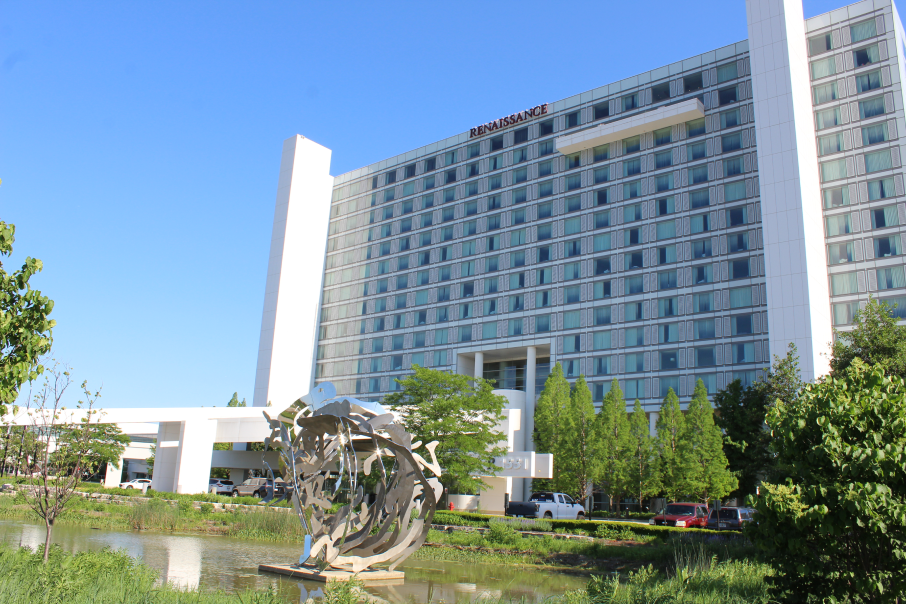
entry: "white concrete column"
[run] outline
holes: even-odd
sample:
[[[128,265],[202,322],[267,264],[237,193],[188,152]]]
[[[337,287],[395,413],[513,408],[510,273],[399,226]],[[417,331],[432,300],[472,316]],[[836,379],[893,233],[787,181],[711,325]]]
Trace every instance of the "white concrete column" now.
[[[762,210],[768,327],[771,354],[783,356],[790,342],[797,345],[803,381],[812,381],[829,371],[828,344],[832,339],[826,256],[812,102],[802,0],[746,0],[757,147],[757,160]]]
[[[659,418],[659,412],[649,412],[648,416],[649,418],[649,429],[651,437],[657,437],[657,430],[656,425]]]
[[[474,377],[479,378],[483,378],[483,352],[476,352],[474,362]]]
[[[104,482],[104,488],[117,488],[121,482],[123,460],[119,459],[116,463],[108,462]]]
[[[217,424],[217,420],[194,419],[181,422],[161,422],[159,426],[157,446],[152,481],[152,490],[181,493],[207,493],[211,467],[211,459]]]
[[[262,408],[270,401],[275,407],[283,408],[310,391],[313,385],[317,330],[333,180],[329,173],[331,150],[297,134],[284,142],[277,191],[260,336],[253,405]]]

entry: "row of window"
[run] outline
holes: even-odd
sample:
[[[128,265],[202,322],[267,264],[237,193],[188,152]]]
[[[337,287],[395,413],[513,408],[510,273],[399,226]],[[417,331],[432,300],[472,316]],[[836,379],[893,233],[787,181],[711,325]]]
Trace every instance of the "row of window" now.
[[[833,181],[855,176],[857,174],[852,174],[846,158],[840,158],[838,159],[819,163],[821,183]],[[892,150],[888,148],[873,152],[865,153],[864,157],[864,170],[866,174],[892,169],[894,165]]]
[[[854,68],[860,68],[876,64],[883,60],[879,44],[878,43],[852,51],[846,58],[847,63],[851,58]],[[810,63],[811,80],[816,80],[835,75],[841,71],[835,56],[830,56]]]
[[[838,80],[819,84],[812,87],[813,99],[813,104],[818,105],[837,100],[845,96],[840,94]],[[860,94],[881,88],[884,84],[881,69],[876,70],[856,75],[854,79],[856,88],[856,92]]]
[[[858,221],[858,216],[850,212],[841,214],[830,215],[825,217],[825,227],[826,237],[831,237],[853,233],[857,231],[853,224]],[[887,206],[863,211],[869,215],[870,229],[880,229],[902,225],[902,223],[897,206]],[[868,224],[861,225],[863,230],[868,229]]]
[[[878,35],[877,20],[874,18],[864,21],[847,26],[849,33],[851,43],[855,44]],[[813,56],[824,53],[839,47],[841,40],[834,40],[833,31],[808,38],[807,42],[809,55]]]

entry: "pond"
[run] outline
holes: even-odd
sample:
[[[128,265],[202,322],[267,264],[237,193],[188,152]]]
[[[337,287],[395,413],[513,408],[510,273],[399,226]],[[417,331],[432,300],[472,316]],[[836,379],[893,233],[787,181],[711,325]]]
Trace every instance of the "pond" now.
[[[54,530],[54,542],[67,551],[99,550],[106,547],[123,550],[158,571],[162,580],[186,588],[220,589],[229,592],[276,587],[290,598],[304,600],[311,591],[314,596],[323,584],[282,577],[256,571],[259,563],[290,563],[298,559],[301,546],[212,536],[123,531],[96,530],[80,526],[57,525]],[[405,584],[393,586],[368,586],[367,590],[377,597],[396,603],[443,601],[450,603],[477,599],[484,596],[536,603],[552,595],[583,587],[588,579],[584,577],[550,571],[489,564],[469,564],[409,559],[397,569],[406,572]],[[8,520],[0,522],[0,540],[11,545],[35,548],[44,542],[44,526]]]

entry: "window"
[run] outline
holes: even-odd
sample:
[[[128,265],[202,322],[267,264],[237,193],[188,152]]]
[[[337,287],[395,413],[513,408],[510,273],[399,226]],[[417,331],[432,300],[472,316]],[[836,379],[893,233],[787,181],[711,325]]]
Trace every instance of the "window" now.
[[[689,180],[693,185],[709,181],[708,174],[708,166],[704,164],[702,165],[693,167],[689,169]]]
[[[436,169],[437,160],[436,156],[425,160],[425,172],[432,171]]]
[[[527,198],[527,188],[519,188],[521,189],[516,189],[512,191],[512,199],[514,204],[525,202]]]
[[[718,90],[718,105],[722,106],[736,102],[738,100],[737,87],[735,86],[725,88]]]
[[[885,114],[885,108],[883,98],[879,96],[872,99],[865,100],[859,102],[859,110],[860,118],[863,119]]]
[[[841,116],[839,106],[821,110],[816,112],[816,129],[820,131],[829,128],[834,127],[841,124]]]
[[[899,225],[898,214],[896,206],[889,206],[882,208],[874,209],[870,210],[872,226],[875,229]]]
[[[676,262],[676,245],[670,245],[663,247],[657,248],[657,252],[658,264],[661,265]]]
[[[524,295],[513,295],[508,298],[510,312],[515,312],[524,310]]]
[[[522,335],[523,331],[522,327],[523,325],[523,319],[510,319],[508,322],[508,336],[513,336]]]
[[[670,197],[664,198],[657,200],[657,212],[659,216],[662,216],[674,213],[675,211],[675,204],[674,197]]]
[[[812,37],[808,39],[808,44],[809,56],[817,55],[833,49],[832,36],[830,32],[828,33]]]
[[[636,276],[626,277],[625,282],[626,293],[630,295],[642,293],[644,290],[644,280],[642,275],[634,275]]]
[[[546,156],[552,154],[554,151],[554,139],[548,139],[550,140],[543,141],[539,143],[539,156]]]
[[[814,86],[813,89],[813,103],[816,105],[821,104],[838,99],[837,82],[834,81]]]
[[[641,158],[634,159],[623,161],[623,176],[626,177],[635,175],[641,173]]]
[[[674,296],[669,298],[662,298],[658,300],[658,316],[661,317],[675,316],[678,311],[678,299]]]
[[[830,76],[836,74],[836,65],[834,57],[831,56],[826,58],[814,61],[810,65],[811,79],[814,80]]]
[[[434,194],[430,194],[422,197],[422,209],[432,208],[434,204]]]
[[[637,398],[645,398],[645,379],[627,379],[625,382],[625,391],[624,395],[627,400],[631,400]]]
[[[513,165],[518,164],[527,161],[528,157],[528,151],[526,147],[522,147],[524,148],[517,149],[513,151]]]
[[[709,264],[704,265],[700,265],[692,268],[692,278],[694,284],[705,284],[713,282],[713,265]]]
[[[635,93],[622,97],[621,101],[622,105],[622,110],[625,112],[639,107],[638,93]]]
[[[891,197],[895,195],[895,190],[893,178],[886,178],[870,181],[867,183],[869,200],[870,201]],[[847,205],[848,203],[848,188],[843,188],[846,193]]]
[[[499,270],[499,262],[500,256],[491,256],[486,259],[486,267],[485,272],[494,272]]]
[[[459,327],[459,342],[467,342],[471,341],[471,332],[472,330],[470,325],[464,325]]]
[[[875,238],[873,242],[875,257],[878,258],[897,256],[902,255],[901,244],[901,239],[898,234],[884,237]]]
[[[604,205],[608,203],[609,194],[608,193],[608,189],[600,189],[595,192],[595,205],[599,206]]]
[[[566,296],[566,304],[570,304],[579,303],[581,300],[581,286],[572,286],[566,288],[565,292]]]
[[[852,51],[855,67],[857,68],[876,63],[880,60],[879,48],[877,44],[875,44],[870,46]]]
[[[677,276],[676,271],[666,271],[657,273],[658,283],[658,290],[673,289],[677,287]]]
[[[541,182],[538,186],[538,194],[540,198],[547,197],[553,195],[553,180],[547,180],[549,181]]]
[[[551,303],[550,295],[550,291],[540,291],[536,293],[536,308],[540,308],[549,307]]]
[[[549,222],[548,224],[539,225],[537,228],[537,236],[538,240],[546,240],[552,238],[552,226]]]
[[[550,331],[550,315],[535,315],[535,331],[538,333],[545,333]]]
[[[708,293],[693,294],[693,313],[710,312],[714,310],[713,297],[713,292],[706,292]]]
[[[827,182],[847,177],[846,160],[842,158],[841,159],[820,163],[819,165],[822,182]]]
[[[737,62],[734,61],[717,67],[717,82],[721,83],[735,79],[738,77],[738,73]]]
[[[632,328],[627,328],[624,333],[625,343],[627,347],[644,345],[644,327],[634,327]]]
[[[519,144],[528,141],[528,127],[524,127],[514,131],[514,144]]]
[[[747,224],[747,210],[745,206],[738,207],[726,210],[726,220],[729,227],[733,227],[741,225]]]
[[[574,174],[566,177],[566,190],[570,191],[578,189],[581,187],[581,174]]]
[[[844,206],[850,204],[849,195],[849,191],[848,187],[844,186],[823,190],[822,193],[825,208],[831,208]],[[871,182],[869,182],[869,197],[871,194]]]
[[[637,228],[628,229],[624,231],[624,245],[628,246],[632,245],[636,245],[641,243],[641,229],[637,227]]]
[[[705,117],[694,120],[689,121],[685,124],[688,137],[693,137],[702,135],[706,133]]]
[[[713,366],[716,364],[715,347],[703,347],[694,349],[695,361],[695,367],[702,367]]]
[[[520,245],[524,245],[526,241],[526,229],[519,229],[511,232],[509,245],[512,247]]]
[[[602,332],[595,332],[593,335],[593,346],[592,346],[594,350],[605,350],[611,348],[611,331],[604,331]]]
[[[729,296],[730,308],[733,309],[752,306],[752,288],[748,286],[744,287],[734,288],[729,290]]]
[[[551,174],[553,170],[553,160],[547,160],[538,164],[538,173],[539,177],[547,176]]]
[[[563,349],[564,353],[570,353],[579,352],[581,349],[581,335],[572,335],[568,336],[563,336]]]
[[[580,125],[580,111],[575,111],[570,113],[566,114],[565,119],[567,129],[576,127]]]
[[[548,202],[549,203],[540,204],[538,207],[538,219],[548,218],[552,216],[552,203]]]
[[[906,287],[906,277],[903,266],[895,266],[893,267],[877,269],[877,281],[879,290],[896,289],[901,289]]]
[[[679,341],[678,328],[678,324],[674,323],[669,324],[662,324],[658,325],[658,343],[670,343]]]
[[[490,139],[490,143],[491,151],[496,151],[502,149],[504,146],[504,139],[503,135],[499,135]]]
[[[539,136],[545,136],[554,133],[554,120],[550,119],[543,122],[539,123]]]
[[[597,300],[611,297],[611,281],[601,281],[594,284],[593,291],[593,298]]]
[[[692,234],[706,232],[710,230],[710,217],[708,213],[692,216],[690,219],[690,229]]]
[[[641,320],[643,317],[642,306],[642,302],[632,302],[624,304],[624,321],[632,321]]]
[[[715,336],[715,323],[714,319],[703,319],[694,321],[693,326],[693,340],[713,339]]]
[[[673,154],[670,150],[666,151],[655,154],[655,169],[660,169],[672,166],[672,158]]]
[[[487,230],[495,230],[501,227],[501,214],[496,214],[488,217],[487,220]]]
[[[467,178],[473,177],[479,175],[479,166],[478,162],[474,162],[474,163],[467,165]]]
[[[636,252],[630,253],[624,255],[625,270],[631,270],[636,269],[643,268],[643,253],[640,251]]]
[[[522,289],[525,285],[525,272],[519,272],[517,273],[513,273],[509,275],[509,290]]]
[[[564,222],[565,235],[571,235],[579,233],[581,230],[581,217],[576,217],[565,220]]]
[[[537,269],[536,276],[538,285],[550,284],[552,281],[552,268],[543,268],[541,269]]]
[[[857,93],[861,93],[876,89],[882,86],[881,70],[875,70],[870,72],[860,74],[856,76]]]
[[[631,199],[640,196],[641,189],[641,185],[640,181],[636,181],[628,183],[624,183],[623,188],[623,195],[624,199]]]
[[[656,85],[651,88],[652,102],[657,103],[670,99],[670,87],[669,82],[663,82],[663,83]]]
[[[598,162],[608,159],[609,155],[609,145],[605,144],[593,148],[593,162],[597,163]]]
[[[740,124],[740,112],[738,108],[722,112],[720,115],[721,129],[725,129],[737,126]]]
[[[705,158],[707,155],[707,146],[705,141],[700,142],[688,145],[687,150],[687,154],[689,161],[694,161]]]
[[[676,222],[672,220],[657,223],[656,228],[656,236],[657,240],[669,239],[676,237]]]
[[[703,75],[701,71],[699,73],[687,75],[683,77],[683,93],[685,94],[703,89]]]
[[[877,35],[876,21],[873,18],[850,26],[850,31],[852,43],[856,43],[869,38],[873,37]]]
[[[598,184],[609,181],[609,177],[610,173],[609,166],[605,166],[594,170],[594,183]],[[606,190],[601,190],[604,191],[604,203],[606,203]]]
[[[605,101],[594,106],[594,120],[604,119],[610,115],[609,101]]]
[[[750,267],[748,258],[729,261],[729,271],[730,273],[729,278],[732,280],[750,277]]]
[[[630,138],[623,139],[622,143],[623,147],[623,150],[625,154],[637,152],[640,150],[640,136],[628,137]]]
[[[721,151],[724,153],[741,149],[742,146],[741,141],[741,132],[738,131],[733,133],[722,136],[721,145]]]
[[[848,325],[852,323],[856,311],[860,310],[858,302],[845,302],[841,303],[833,304],[833,317],[834,325]]]
[[[564,273],[564,280],[573,280],[581,278],[580,269],[580,262],[571,262],[563,265]]]
[[[871,173],[892,168],[892,159],[889,149],[883,150],[865,154],[865,167],[866,173]]]
[[[748,250],[748,235],[745,231],[741,233],[735,233],[727,236],[729,253],[734,253]]]

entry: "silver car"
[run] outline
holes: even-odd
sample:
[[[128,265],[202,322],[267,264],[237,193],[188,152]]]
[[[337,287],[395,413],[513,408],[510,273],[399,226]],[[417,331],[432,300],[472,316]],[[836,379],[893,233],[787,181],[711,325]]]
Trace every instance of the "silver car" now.
[[[231,495],[233,484],[232,480],[213,478],[209,478],[209,493],[228,495]]]

